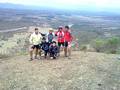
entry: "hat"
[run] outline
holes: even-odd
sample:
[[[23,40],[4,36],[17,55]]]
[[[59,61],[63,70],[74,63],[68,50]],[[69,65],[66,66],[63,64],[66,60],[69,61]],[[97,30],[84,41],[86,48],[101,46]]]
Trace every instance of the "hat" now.
[[[51,28],[48,30],[51,32],[53,32],[53,29]]]

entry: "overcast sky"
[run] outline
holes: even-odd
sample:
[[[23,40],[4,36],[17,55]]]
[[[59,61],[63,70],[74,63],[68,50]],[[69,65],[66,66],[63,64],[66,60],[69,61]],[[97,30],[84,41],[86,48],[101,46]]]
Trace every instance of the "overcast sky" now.
[[[109,9],[120,9],[120,0],[0,0],[1,3],[7,3],[22,4],[27,5],[42,6],[54,7],[58,8],[56,7],[61,8],[70,8],[74,7],[78,8],[83,7],[95,7],[101,9],[106,9],[104,8]]]

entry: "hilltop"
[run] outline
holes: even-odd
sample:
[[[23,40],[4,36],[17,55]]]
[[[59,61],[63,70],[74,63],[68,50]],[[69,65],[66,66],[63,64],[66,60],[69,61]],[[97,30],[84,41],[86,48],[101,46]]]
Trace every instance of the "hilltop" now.
[[[29,56],[28,55],[16,56],[11,58],[3,59],[0,60],[0,90],[119,90],[120,88],[120,61],[116,59],[117,55],[109,54],[98,53],[92,52],[86,52],[74,51],[72,57],[72,59],[65,58],[61,56],[59,59],[55,60],[46,60],[42,59],[40,60],[36,60],[31,62],[27,61],[29,60]]]

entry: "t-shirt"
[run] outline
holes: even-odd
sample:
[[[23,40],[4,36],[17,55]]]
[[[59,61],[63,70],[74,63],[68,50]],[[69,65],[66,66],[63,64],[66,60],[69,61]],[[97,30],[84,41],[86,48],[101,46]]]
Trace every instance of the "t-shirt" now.
[[[54,34],[53,33],[49,33],[47,36],[48,42],[52,42],[54,38]]]
[[[57,31],[59,32],[56,32],[57,37],[58,39],[57,38],[58,42],[64,42],[64,32],[62,31]]]
[[[70,32],[69,31],[65,31],[64,34],[64,40],[68,42],[71,42],[73,37],[72,36]]]
[[[41,43],[42,39],[42,35],[38,33],[38,34],[33,33],[33,35],[32,33],[29,40],[30,44],[37,45]]]

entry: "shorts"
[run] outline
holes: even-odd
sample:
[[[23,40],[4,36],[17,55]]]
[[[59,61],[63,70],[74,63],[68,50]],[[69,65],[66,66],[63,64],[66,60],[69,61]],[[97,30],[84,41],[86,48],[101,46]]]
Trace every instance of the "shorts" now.
[[[70,49],[71,45],[71,42],[65,42],[64,45],[65,47],[69,47]]]
[[[64,42],[58,42],[58,45],[59,47],[64,46]]]
[[[64,46],[67,47],[68,47],[68,42],[64,42]]]
[[[30,48],[35,49],[36,48],[37,49],[41,49],[41,46],[39,45],[34,45]]]

